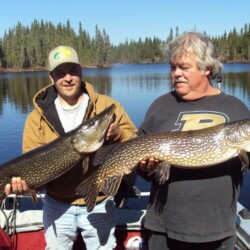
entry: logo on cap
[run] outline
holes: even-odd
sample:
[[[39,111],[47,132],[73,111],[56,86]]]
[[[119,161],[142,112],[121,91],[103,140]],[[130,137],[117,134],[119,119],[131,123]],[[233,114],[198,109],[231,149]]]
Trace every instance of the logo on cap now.
[[[62,48],[61,50],[56,52],[53,57],[56,61],[57,60],[70,57],[71,56],[71,52],[70,50],[66,48]]]

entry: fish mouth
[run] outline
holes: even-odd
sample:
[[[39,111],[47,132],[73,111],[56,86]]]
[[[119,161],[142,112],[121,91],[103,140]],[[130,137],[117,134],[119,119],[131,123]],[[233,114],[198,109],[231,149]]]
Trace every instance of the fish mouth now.
[[[79,129],[72,140],[73,146],[79,153],[91,153],[99,149],[102,145],[105,139],[106,133],[109,127],[109,126],[113,120],[115,108],[115,104],[113,104],[107,108],[99,114],[94,117],[86,122],[86,124],[83,124]]]

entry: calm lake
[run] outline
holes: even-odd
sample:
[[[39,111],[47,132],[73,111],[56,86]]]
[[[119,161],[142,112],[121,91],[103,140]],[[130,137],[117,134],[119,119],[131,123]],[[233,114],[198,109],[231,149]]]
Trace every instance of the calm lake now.
[[[152,101],[159,96],[171,90],[169,74],[170,69],[168,64],[149,64],[145,65],[115,65],[114,67],[105,69],[83,69],[83,77],[85,81],[92,83],[97,92],[111,96],[119,101],[123,106],[137,127],[139,127],[145,115],[145,113]],[[10,73],[0,74],[0,164],[5,162],[21,154],[22,133],[26,117],[33,108],[32,98],[37,91],[49,83],[49,79],[46,72],[25,72],[21,73]],[[240,99],[250,108],[250,64],[225,64],[223,69],[221,90],[229,94],[234,95]],[[244,175],[244,184],[241,191],[240,202],[245,206],[250,208],[250,199],[249,195],[250,187],[250,174],[249,172]],[[137,184],[141,190],[146,190],[149,186],[138,179]]]

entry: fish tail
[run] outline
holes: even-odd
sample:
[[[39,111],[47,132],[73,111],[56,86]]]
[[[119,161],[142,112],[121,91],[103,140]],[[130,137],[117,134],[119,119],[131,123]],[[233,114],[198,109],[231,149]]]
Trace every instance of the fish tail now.
[[[84,199],[86,203],[88,213],[89,212],[91,212],[94,208],[96,204],[96,200],[98,195],[98,189],[99,191],[98,185],[96,179],[93,175],[92,178],[88,178],[86,179],[81,183],[80,183],[76,189],[77,195],[83,196]]]

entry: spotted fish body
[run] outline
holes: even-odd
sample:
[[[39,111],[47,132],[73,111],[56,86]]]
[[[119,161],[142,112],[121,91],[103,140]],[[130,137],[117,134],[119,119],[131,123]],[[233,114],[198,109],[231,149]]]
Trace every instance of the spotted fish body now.
[[[93,152],[102,146],[106,132],[113,118],[115,105],[112,105],[98,115],[91,119],[85,122],[77,128],[71,131],[51,142],[43,146],[28,152],[0,166],[0,189],[4,190],[5,184],[10,183],[12,176],[20,177],[27,182],[29,189],[33,192],[50,181],[58,177],[76,165],[85,155],[87,153]],[[0,200],[4,198],[5,194],[1,193]]]
[[[160,160],[159,169],[159,173],[163,173],[163,179],[160,179],[161,184],[166,181],[169,173],[165,174],[164,170],[168,171],[170,165],[175,167],[184,168],[202,168],[212,166],[223,162],[235,157],[239,157],[244,167],[248,166],[248,158],[246,152],[250,152],[250,120],[243,120],[241,121],[217,125],[212,127],[199,130],[176,132],[172,132],[144,135],[118,144],[106,157],[102,164],[96,168],[96,171],[83,181],[77,188],[78,193],[84,196],[89,212],[95,207],[95,198],[100,190],[106,195],[112,196],[116,194],[123,176],[129,173],[137,167],[139,162],[153,157]]]

